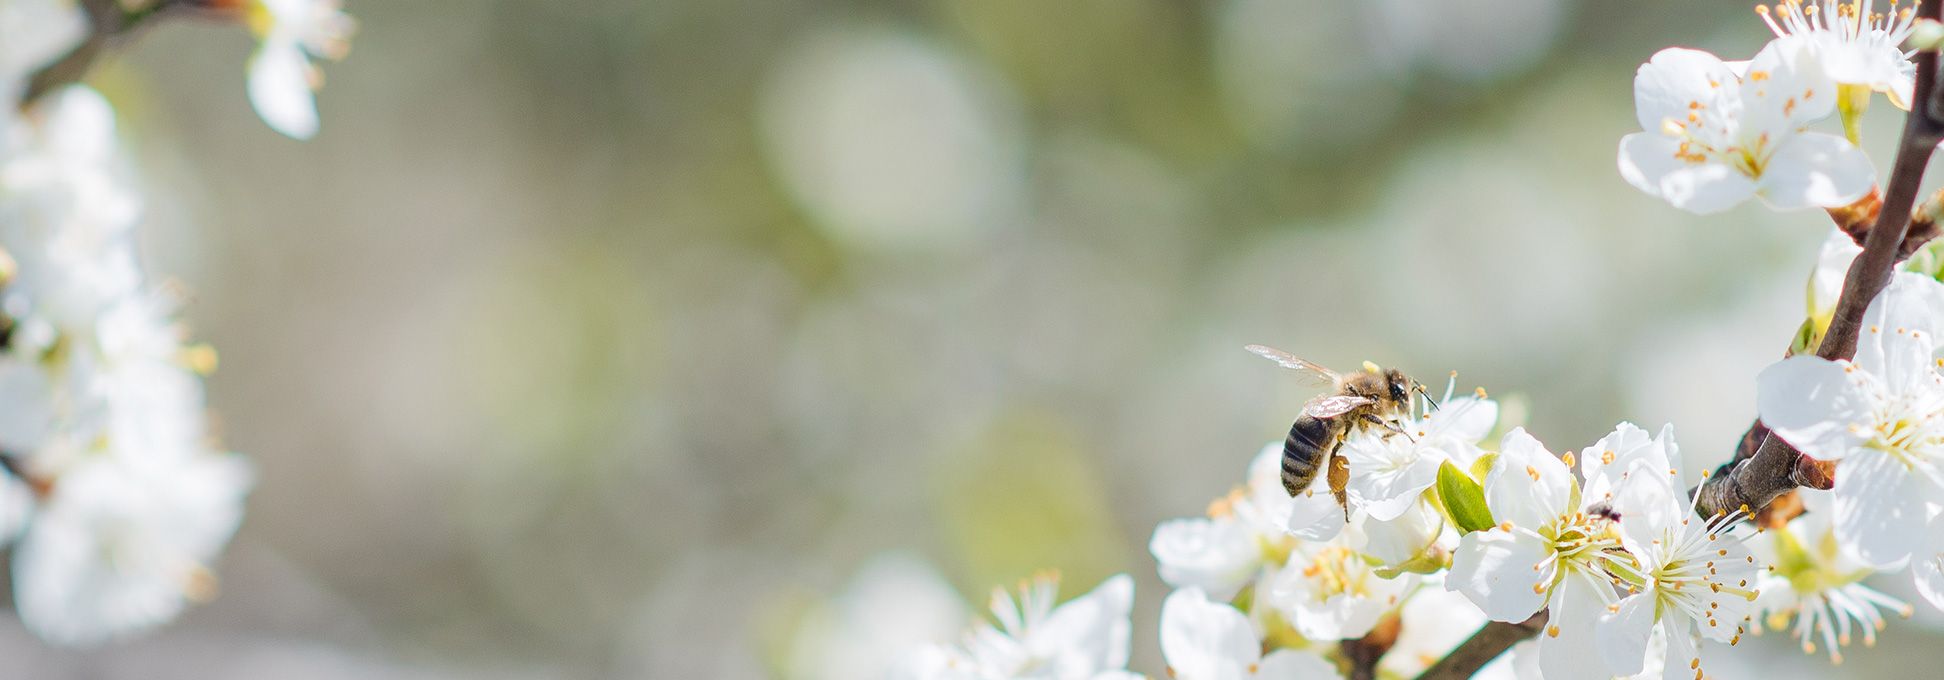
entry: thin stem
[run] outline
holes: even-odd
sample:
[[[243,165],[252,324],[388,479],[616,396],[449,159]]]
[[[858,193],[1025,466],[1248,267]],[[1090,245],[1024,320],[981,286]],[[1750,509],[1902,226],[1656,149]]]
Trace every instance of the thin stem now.
[[[1395,643],[1401,631],[1401,618],[1395,610],[1382,618],[1365,637],[1353,640],[1344,640],[1339,643],[1339,652],[1349,666],[1345,680],[1375,680],[1378,663]]]
[[[60,87],[81,81],[110,42],[131,34],[137,28],[147,24],[150,19],[186,10],[213,9],[216,5],[205,0],[155,0],[147,6],[136,10],[124,10],[117,0],[79,0],[79,4],[88,16],[89,32],[82,42],[61,58],[32,75],[21,101],[23,107]]]
[[[1519,623],[1489,622],[1444,658],[1418,676],[1417,680],[1460,680],[1474,676],[1479,670],[1517,643],[1536,635],[1545,627],[1549,612],[1542,610],[1526,621]]]

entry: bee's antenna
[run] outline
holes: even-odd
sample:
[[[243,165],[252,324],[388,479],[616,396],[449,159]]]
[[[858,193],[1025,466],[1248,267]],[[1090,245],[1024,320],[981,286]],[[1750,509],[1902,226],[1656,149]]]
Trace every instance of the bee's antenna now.
[[[1423,397],[1431,406],[1433,411],[1442,409],[1436,399],[1432,398],[1428,391],[1422,383],[1415,383],[1413,390]]]

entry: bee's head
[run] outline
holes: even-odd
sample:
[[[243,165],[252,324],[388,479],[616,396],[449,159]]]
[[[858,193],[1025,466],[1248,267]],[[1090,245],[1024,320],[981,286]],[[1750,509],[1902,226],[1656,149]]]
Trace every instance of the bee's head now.
[[[1388,398],[1399,404],[1408,403],[1412,391],[1416,388],[1416,382],[1397,369],[1385,369],[1383,373],[1385,380]]]

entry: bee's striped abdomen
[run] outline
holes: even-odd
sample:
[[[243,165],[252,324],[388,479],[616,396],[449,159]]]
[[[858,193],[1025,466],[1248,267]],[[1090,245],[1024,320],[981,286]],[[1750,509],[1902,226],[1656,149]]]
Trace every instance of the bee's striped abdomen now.
[[[1329,445],[1335,438],[1334,428],[1328,422],[1304,415],[1298,418],[1292,426],[1286,440],[1281,463],[1281,479],[1286,490],[1293,496],[1301,494],[1313,483],[1329,452]]]

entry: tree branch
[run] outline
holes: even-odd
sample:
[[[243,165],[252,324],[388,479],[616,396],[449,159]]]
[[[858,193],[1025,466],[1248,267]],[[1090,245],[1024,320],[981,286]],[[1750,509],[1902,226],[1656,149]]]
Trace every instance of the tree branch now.
[[[1905,242],[1925,167],[1944,133],[1944,105],[1937,83],[1938,53],[1929,50],[1917,52],[1913,109],[1906,121],[1881,206],[1863,241],[1863,249],[1848,270],[1831,323],[1815,353],[1822,358],[1835,360],[1853,358],[1863,315],[1869,304],[1890,281],[1897,261],[1906,256]],[[1736,459],[1723,466],[1693,492],[1698,494],[1697,511],[1705,517],[1746,507],[1752,512],[1760,510],[1776,497],[1805,484],[1819,486],[1833,482],[1826,469],[1803,459],[1802,455],[1758,423],[1745,436]],[[1916,8],[1920,19],[1938,19],[1941,3],[1923,3]],[[1750,440],[1759,437],[1760,442],[1746,458],[1738,454],[1750,450]],[[1919,228],[1921,233],[1935,230],[1935,225]]]
[[[1536,635],[1545,627],[1549,612],[1542,610],[1526,621],[1519,623],[1489,622],[1443,659],[1418,676],[1417,680],[1459,680],[1470,678],[1486,665],[1517,643]]]
[[[81,80],[110,42],[123,38],[155,17],[187,10],[216,10],[222,3],[209,0],[154,0],[147,6],[134,10],[124,10],[119,0],[78,0],[88,19],[89,32],[82,42],[61,58],[32,75],[21,101],[23,108],[49,92]]]
[[[1353,640],[1344,640],[1339,643],[1339,652],[1350,667],[1345,680],[1375,680],[1378,662],[1395,644],[1401,629],[1401,618],[1396,610],[1385,614],[1365,637]]]
[[[1867,199],[1829,212],[1842,229],[1864,246],[1847,273],[1832,320],[1815,354],[1829,360],[1853,358],[1863,315],[1870,303],[1891,280],[1895,266],[1939,233],[1933,214],[1912,215],[1926,165],[1944,136],[1944,88],[1937,87],[1938,52],[1928,50],[1917,52],[1913,111],[1906,119],[1893,168],[1880,204]],[[1758,420],[1745,434],[1733,458],[1690,493],[1697,494],[1697,512],[1705,516],[1746,508],[1759,513],[1778,497],[1804,485],[1828,488],[1833,481],[1829,469],[1797,452]],[[1548,617],[1543,610],[1522,624],[1488,623],[1420,676],[1417,680],[1455,680],[1467,678],[1516,643],[1540,633]],[[1937,20],[1944,3],[1924,3],[1917,5],[1918,19]]]

